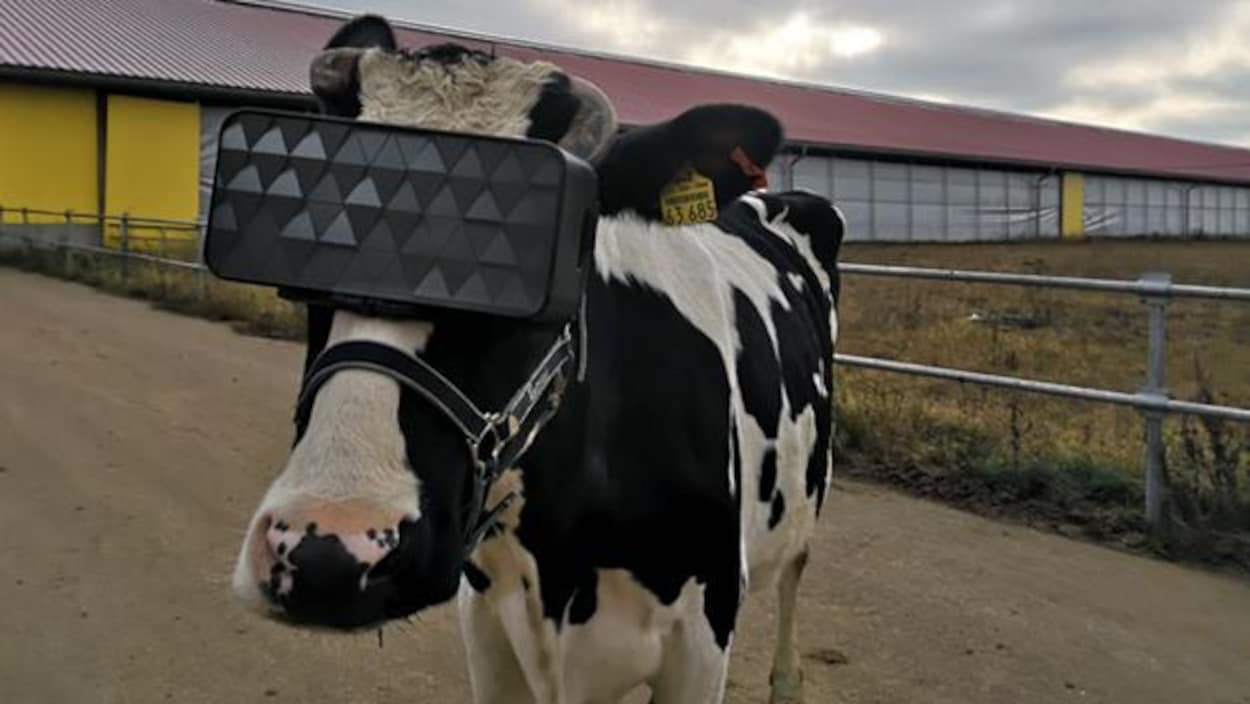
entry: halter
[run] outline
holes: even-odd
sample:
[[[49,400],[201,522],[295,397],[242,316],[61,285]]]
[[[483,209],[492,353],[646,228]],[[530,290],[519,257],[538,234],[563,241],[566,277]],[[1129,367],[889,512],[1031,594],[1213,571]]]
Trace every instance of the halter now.
[[[305,374],[296,406],[295,422],[301,426],[308,422],[317,391],[336,373],[349,369],[370,371],[381,374],[416,392],[458,428],[464,437],[475,475],[464,552],[468,556],[516,497],[512,491],[489,510],[485,507],[489,487],[507,468],[512,467],[531,446],[540,431],[558,410],[578,358],[585,359],[585,338],[583,326],[571,321],[564,326],[547,353],[501,411],[485,412],[451,381],[418,356],[390,345],[369,341],[348,341],[329,346],[318,355]]]

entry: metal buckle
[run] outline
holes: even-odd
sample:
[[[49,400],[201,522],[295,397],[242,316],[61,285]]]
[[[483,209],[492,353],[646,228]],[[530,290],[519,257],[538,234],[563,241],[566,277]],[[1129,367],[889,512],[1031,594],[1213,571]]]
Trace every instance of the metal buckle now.
[[[471,438],[469,444],[471,453],[480,473],[487,476],[494,473],[487,469],[497,464],[499,454],[505,444],[506,436],[502,430],[503,422],[502,416],[497,413],[489,413],[484,416],[486,423],[483,433],[476,438]]]

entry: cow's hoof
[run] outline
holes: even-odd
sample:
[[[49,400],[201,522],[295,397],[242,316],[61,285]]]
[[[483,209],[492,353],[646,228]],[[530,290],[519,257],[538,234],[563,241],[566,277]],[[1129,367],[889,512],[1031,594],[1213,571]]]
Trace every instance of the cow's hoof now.
[[[770,704],[803,704],[804,700],[803,693],[803,680],[802,671],[788,673],[784,672],[773,672],[770,676]]]

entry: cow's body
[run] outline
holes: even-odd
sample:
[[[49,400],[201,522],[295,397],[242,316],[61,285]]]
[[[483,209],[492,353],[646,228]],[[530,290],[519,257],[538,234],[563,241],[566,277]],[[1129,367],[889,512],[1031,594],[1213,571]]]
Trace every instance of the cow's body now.
[[[526,454],[491,487],[488,507],[512,491],[520,497],[465,559],[473,470],[461,433],[421,395],[381,373],[357,369],[337,372],[317,390],[284,470],[261,501],[239,555],[233,584],[241,599],[281,619],[347,629],[369,626],[457,598],[476,703],[599,704],[648,683],[656,704],[720,703],[738,610],[745,593],[776,585],[780,603],[772,688],[773,702],[801,702],[794,602],[813,526],[826,494],[831,463],[832,353],[836,333],[837,257],[844,221],[827,200],[807,193],[746,193],[781,144],[780,126],[766,112],[741,106],[700,106],[672,120],[615,137],[615,117],[601,93],[545,64],[522,64],[450,46],[401,55],[384,20],[368,18],[347,24],[313,63],[312,85],[329,113],[364,119],[550,139],[594,162],[602,211],[579,328],[585,335],[584,373],[564,391],[562,405]],[[446,316],[436,322],[376,319],[342,310],[310,309],[309,360],[334,343],[364,339],[418,355],[483,408],[501,408],[548,350],[560,325]],[[713,223],[673,228],[659,223],[660,190],[686,168],[707,176],[721,216]]]
[[[595,277],[587,293],[590,350],[587,382],[578,387],[507,485],[523,489],[524,503],[474,554],[459,600],[475,688],[483,701],[615,702],[642,680],[651,683],[657,702],[718,702],[723,690],[727,657],[743,585],[755,592],[800,565],[827,486],[830,461],[831,280],[841,221],[829,204],[808,195],[745,196],[714,224],[682,228],[658,226],[629,216],[602,219],[595,254]],[[787,203],[804,211],[799,227],[821,226],[805,233],[787,221]]]

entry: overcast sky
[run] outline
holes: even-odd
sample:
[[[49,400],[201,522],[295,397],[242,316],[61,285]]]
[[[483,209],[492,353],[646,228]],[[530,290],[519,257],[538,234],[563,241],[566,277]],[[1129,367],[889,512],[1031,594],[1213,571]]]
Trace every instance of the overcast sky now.
[[[513,0],[509,2],[488,0],[311,0],[318,3],[355,11],[373,11],[395,18],[555,44],[867,90],[1250,146],[1250,0],[837,0]]]

